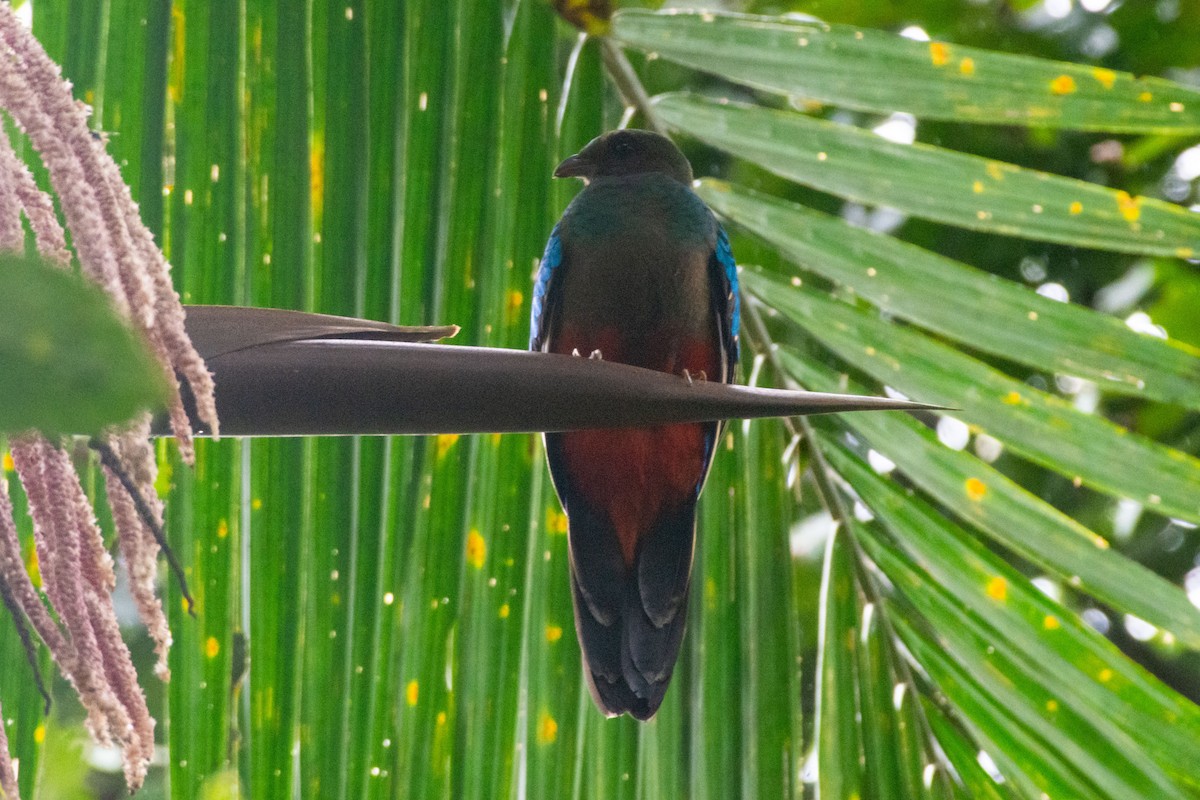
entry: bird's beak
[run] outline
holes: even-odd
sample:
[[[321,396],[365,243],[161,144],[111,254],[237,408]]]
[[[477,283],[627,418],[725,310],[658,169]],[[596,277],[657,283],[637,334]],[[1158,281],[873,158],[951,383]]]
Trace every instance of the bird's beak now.
[[[574,177],[578,177],[586,179],[592,175],[594,171],[594,165],[590,160],[583,158],[580,154],[576,154],[569,157],[560,163],[553,173],[555,178]]]

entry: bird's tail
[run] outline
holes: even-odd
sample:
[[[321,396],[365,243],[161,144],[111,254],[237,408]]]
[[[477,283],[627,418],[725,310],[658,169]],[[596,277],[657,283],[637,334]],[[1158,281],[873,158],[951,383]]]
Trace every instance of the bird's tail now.
[[[686,623],[691,567],[695,538],[695,500],[663,513],[639,540],[631,567],[624,563],[615,531],[606,519],[583,508],[570,509],[571,576],[576,628],[583,656],[585,677],[597,706],[610,717],[626,712],[643,721],[655,715],[665,695],[680,649]]]

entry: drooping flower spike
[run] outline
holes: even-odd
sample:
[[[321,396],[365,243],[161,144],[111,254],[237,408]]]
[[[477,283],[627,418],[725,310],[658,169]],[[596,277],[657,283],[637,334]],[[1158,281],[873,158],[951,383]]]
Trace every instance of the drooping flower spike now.
[[[191,429],[175,375],[188,383],[199,416],[215,435],[219,432],[212,378],[185,333],[183,308],[170,280],[169,267],[145,225],[113,159],[87,127],[88,108],[75,100],[60,70],[8,6],[0,2],[0,107],[24,133],[46,168],[81,271],[107,292],[116,310],[144,335],[173,386],[169,417],[182,457],[190,464],[194,456]],[[132,791],[142,786],[154,747],[154,725],[113,608],[114,571],[91,507],[65,445],[29,431],[10,440],[13,463],[29,502],[42,592],[33,584],[18,537],[6,480],[0,480],[0,595],[13,615],[24,642],[35,631],[84,704],[89,731],[98,741],[118,745],[124,754],[126,780]],[[154,585],[164,509],[155,491],[156,461],[149,440],[148,414],[106,434],[101,443],[106,488],[133,599],[155,643],[157,676],[166,681],[170,631]],[[0,133],[0,250],[21,251],[25,248],[24,215],[39,253],[49,262],[69,269],[73,260],[52,198],[40,190],[8,140]],[[0,725],[0,788],[10,800],[16,798],[17,784],[4,732]],[[46,609],[43,592],[57,620]]]

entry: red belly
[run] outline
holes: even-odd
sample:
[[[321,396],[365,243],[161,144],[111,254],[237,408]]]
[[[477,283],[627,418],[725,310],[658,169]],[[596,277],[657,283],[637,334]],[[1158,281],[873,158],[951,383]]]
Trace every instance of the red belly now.
[[[640,428],[604,429],[561,433],[561,450],[573,490],[593,509],[606,514],[615,529],[626,565],[632,564],[638,541],[663,511],[693,499],[707,465],[705,431],[712,423],[696,423]],[[647,338],[662,348],[643,347],[632,353],[617,331],[610,328],[588,336],[566,325],[551,345],[554,352],[569,353],[577,349],[584,357],[599,348],[604,359],[680,374],[685,369],[697,377],[702,373],[714,381],[720,378],[719,351],[714,341],[702,341],[664,334]]]
[[[592,508],[606,513],[617,534],[626,564],[631,564],[640,535],[648,530],[664,509],[677,506],[693,496],[703,475],[705,462],[702,424],[682,424],[643,429],[588,430],[562,434],[562,453],[575,490]]]

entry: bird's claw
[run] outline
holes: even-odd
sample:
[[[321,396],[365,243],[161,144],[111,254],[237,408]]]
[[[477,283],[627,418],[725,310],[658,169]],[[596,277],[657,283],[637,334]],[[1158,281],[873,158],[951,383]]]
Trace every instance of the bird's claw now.
[[[694,375],[686,368],[682,370],[682,375],[687,382],[689,386],[693,385],[697,382],[707,382],[707,377],[705,371],[701,370]]]
[[[602,352],[598,349],[594,349],[588,357],[591,360],[603,360]]]

